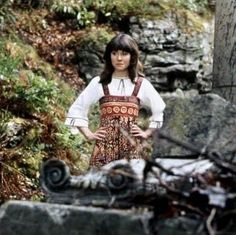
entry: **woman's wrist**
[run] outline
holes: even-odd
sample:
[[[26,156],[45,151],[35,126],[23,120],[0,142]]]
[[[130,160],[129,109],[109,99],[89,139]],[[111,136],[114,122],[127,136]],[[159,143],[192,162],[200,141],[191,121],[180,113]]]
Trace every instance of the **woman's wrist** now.
[[[93,138],[94,136],[93,132],[91,132],[91,130],[87,127],[79,127],[80,132],[83,134],[86,139],[91,141],[95,139]]]
[[[157,128],[148,128],[148,129],[144,131],[144,139],[147,139],[152,136],[152,135],[156,129]]]

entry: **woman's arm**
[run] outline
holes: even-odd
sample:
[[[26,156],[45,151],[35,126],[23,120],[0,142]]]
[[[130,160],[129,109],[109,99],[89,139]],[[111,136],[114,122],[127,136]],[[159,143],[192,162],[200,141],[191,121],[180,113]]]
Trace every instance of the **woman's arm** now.
[[[142,106],[146,107],[151,110],[151,116],[149,120],[150,122],[148,127],[152,129],[161,128],[161,127],[163,123],[163,118],[164,110],[166,106],[165,103],[159,94],[153,86],[147,79],[143,79],[143,81],[139,91],[138,96],[140,98],[141,104]]]
[[[99,82],[99,77],[94,77],[88,85],[78,97],[70,107],[68,112],[67,115],[65,122],[66,125],[72,127],[88,127],[89,120],[88,119],[88,113],[91,106],[92,105],[96,103],[103,95],[103,91],[100,83]]]
[[[142,105],[149,108],[150,109],[152,114],[150,118],[149,128],[145,130],[143,130],[137,125],[133,125],[131,129],[131,134],[136,137],[139,137],[143,139],[147,139],[152,136],[154,132],[158,129],[162,127],[163,121],[163,113],[166,105],[159,94],[148,80],[144,79],[140,88],[138,95],[141,101],[141,105]]]

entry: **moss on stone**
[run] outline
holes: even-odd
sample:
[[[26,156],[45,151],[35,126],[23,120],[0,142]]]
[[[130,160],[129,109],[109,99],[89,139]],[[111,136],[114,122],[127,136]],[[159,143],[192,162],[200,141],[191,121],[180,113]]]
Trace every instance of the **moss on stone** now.
[[[88,49],[91,45],[95,50],[97,49],[99,50],[105,46],[111,39],[115,34],[114,31],[112,31],[110,27],[106,27],[102,26],[103,27],[92,27],[87,30],[81,37],[78,42],[78,46],[81,47],[88,47]]]
[[[150,5],[149,8],[144,9],[143,13],[136,15],[143,18],[152,20],[157,19],[162,19],[169,15],[171,15],[176,18],[176,22],[179,28],[183,30],[183,31],[187,33],[196,32],[200,32],[203,30],[203,26],[205,22],[210,20],[211,18],[212,20],[213,15],[212,11],[206,8],[202,7],[202,12],[197,12],[187,8],[186,5],[180,4],[179,4],[174,0],[152,0],[154,1],[150,1]]]

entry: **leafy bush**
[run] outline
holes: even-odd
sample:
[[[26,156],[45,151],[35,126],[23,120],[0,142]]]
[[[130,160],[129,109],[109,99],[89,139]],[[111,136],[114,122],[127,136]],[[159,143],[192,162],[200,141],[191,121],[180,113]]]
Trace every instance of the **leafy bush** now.
[[[170,0],[107,0],[83,0],[79,1],[73,0],[55,0],[51,7],[51,10],[57,13],[62,13],[68,16],[68,15],[77,20],[79,27],[84,27],[91,26],[97,23],[107,23],[113,25],[131,17],[132,16],[147,17],[159,17],[167,12],[171,8],[176,8],[174,9],[182,8],[196,13],[203,14],[208,7],[208,0],[176,0],[178,1]]]
[[[11,109],[15,106],[19,105],[18,109],[21,113],[42,112],[50,112],[56,108],[54,107],[61,107],[60,109],[67,107],[73,101],[74,93],[70,87],[60,80],[53,76],[53,71],[48,70],[48,65],[39,61],[39,58],[34,55],[28,47],[26,47],[20,42],[16,40],[11,42],[3,38],[0,41],[0,89],[1,93],[0,95],[1,99],[0,104],[1,107],[7,107]],[[32,67],[35,71],[34,72],[28,69]],[[27,66],[27,69],[23,68]],[[62,88],[64,92],[61,92]]]
[[[70,166],[73,172],[86,170],[88,165],[88,154],[86,141],[79,135],[72,135],[63,122],[65,115],[65,107],[67,108],[74,98],[74,91],[67,85],[63,82],[58,80],[55,73],[53,77],[52,71],[44,71],[44,65],[23,43],[18,40],[6,39],[3,36],[0,40],[0,132],[0,146],[1,150],[0,159],[0,165],[3,177],[0,183],[0,200],[6,200],[10,198],[19,199],[28,199],[33,198],[38,200],[42,198],[39,186],[38,178],[39,174],[39,165],[44,158],[56,157],[65,161]]]
[[[6,40],[5,39],[1,39],[0,42],[0,70],[1,80],[5,77],[9,77],[13,74],[16,73],[21,65],[22,62],[20,58],[19,57],[13,58],[7,52],[5,48],[6,42]]]
[[[94,11],[89,11],[83,3],[82,5],[82,1],[72,0],[55,0],[51,7],[51,10],[58,13],[62,13],[62,14],[71,16],[77,19],[78,25],[80,27],[84,27],[89,26],[95,23],[96,21],[96,16]]]
[[[8,104],[0,104],[5,108],[22,117],[27,116],[33,114],[53,113],[55,117],[59,117],[61,118],[64,116],[63,107],[68,107],[68,105],[71,94],[67,97],[63,94],[61,89],[58,83],[54,80],[47,79],[43,77],[28,71],[25,73],[21,71],[19,76],[13,76],[9,78],[4,78],[4,85],[1,86],[2,93],[1,95],[2,99],[7,100]],[[67,92],[65,89],[65,95]]]
[[[51,80],[48,80],[41,76],[36,75],[33,73],[29,72],[22,75],[22,73],[18,76],[12,76],[4,79],[6,84],[3,87],[3,95],[16,103],[20,103],[25,104],[25,109],[27,109],[27,112],[46,112],[50,111],[51,101],[55,99],[59,96],[59,89],[55,81]]]
[[[147,7],[147,0],[133,0],[129,1],[123,0],[85,0],[81,1],[71,0],[55,0],[51,7],[52,11],[59,13],[63,13],[71,16],[77,19],[78,25],[80,27],[84,27],[93,25],[98,22],[102,21],[106,23],[111,23],[115,21],[120,21],[124,17],[128,15],[137,15],[144,14],[145,10]]]

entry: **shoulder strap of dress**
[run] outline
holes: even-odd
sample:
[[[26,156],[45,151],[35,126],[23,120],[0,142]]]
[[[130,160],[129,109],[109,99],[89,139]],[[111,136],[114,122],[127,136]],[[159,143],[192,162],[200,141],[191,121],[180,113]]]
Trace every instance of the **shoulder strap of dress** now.
[[[132,96],[137,96],[138,93],[142,83],[143,79],[142,77],[138,77],[138,78],[133,91]]]
[[[110,95],[109,91],[108,86],[107,84],[102,84],[104,95]]]

